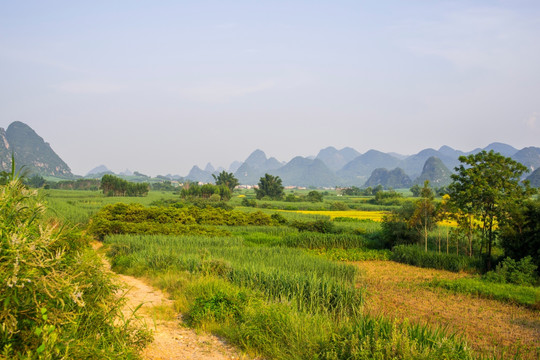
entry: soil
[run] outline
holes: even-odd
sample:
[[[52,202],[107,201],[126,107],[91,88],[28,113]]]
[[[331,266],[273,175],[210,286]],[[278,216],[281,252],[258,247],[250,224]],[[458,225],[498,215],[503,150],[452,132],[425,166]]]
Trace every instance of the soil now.
[[[440,289],[435,289],[424,286],[425,282],[434,278],[449,279],[466,276],[468,274],[458,274],[440,270],[425,269],[388,261],[354,262],[364,273],[363,280],[368,292],[365,310],[372,315],[383,315],[401,320],[431,324],[441,327],[446,327],[448,331],[463,335],[474,350],[484,355],[495,354],[504,358],[512,358],[518,353],[525,359],[540,359],[540,312],[525,307],[463,294],[456,294]]]
[[[116,274],[119,281],[125,289],[118,295],[127,298],[125,307],[123,311],[126,316],[130,316],[137,307],[136,315],[145,323],[152,332],[154,340],[142,353],[143,359],[154,360],[219,360],[248,359],[248,357],[233,347],[217,337],[209,334],[195,332],[193,329],[187,328],[181,323],[181,314],[175,314],[173,303],[165,293],[147,284],[142,280],[131,276]],[[100,248],[102,243],[96,243],[93,248]],[[105,259],[105,266],[110,267]],[[159,314],[170,314],[165,316]]]

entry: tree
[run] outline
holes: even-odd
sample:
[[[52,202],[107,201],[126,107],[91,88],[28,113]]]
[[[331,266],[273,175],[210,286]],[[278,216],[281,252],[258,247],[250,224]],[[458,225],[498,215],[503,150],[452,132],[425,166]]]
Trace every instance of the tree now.
[[[260,179],[257,190],[255,189],[257,199],[261,199],[266,196],[274,200],[280,200],[284,195],[284,188],[282,184],[282,181],[279,176],[274,176],[267,173],[262,177]]]
[[[424,185],[420,190],[419,195],[422,199],[417,200],[415,204],[415,210],[412,216],[409,220],[411,226],[417,229],[424,236],[425,251],[427,252],[428,235],[430,230],[432,230],[436,223],[436,208],[433,201],[434,197],[433,191],[429,185],[429,180],[425,180]]]
[[[322,202],[323,200],[323,194],[317,191],[313,191],[310,191],[306,197],[306,200],[312,202]]]
[[[480,225],[482,236],[481,250],[486,245],[487,269],[491,270],[491,259],[492,249],[496,236],[496,229],[510,219],[510,211],[515,204],[523,201],[532,193],[527,182],[520,183],[520,178],[528,170],[525,166],[492,150],[488,152],[484,151],[472,155],[459,157],[461,165],[455,168],[456,173],[451,176],[453,181],[449,188],[450,202],[458,212],[458,226],[463,227],[464,223],[469,234],[470,248],[470,255],[472,255],[472,228]],[[474,221],[480,221],[477,226]]]
[[[410,189],[413,195],[413,197],[419,197],[421,192],[421,188],[418,184],[414,184]]]
[[[540,274],[540,199],[526,201],[524,206],[516,207],[512,210],[511,221],[506,222],[501,229],[501,245],[505,251],[505,255],[513,259],[518,260],[530,255]]]
[[[239,183],[238,179],[236,178],[235,177],[233,173],[229,173],[225,171],[222,171],[221,173],[217,175],[213,174],[212,175],[215,181],[216,185],[223,185],[228,187],[232,193],[234,189]]]

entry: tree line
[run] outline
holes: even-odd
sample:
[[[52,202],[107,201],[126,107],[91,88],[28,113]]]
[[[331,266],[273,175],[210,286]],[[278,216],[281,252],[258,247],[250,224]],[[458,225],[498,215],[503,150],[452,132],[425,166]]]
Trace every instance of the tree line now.
[[[149,183],[133,183],[112,175],[107,174],[102,176],[100,188],[105,196],[144,196],[148,195],[149,189]]]

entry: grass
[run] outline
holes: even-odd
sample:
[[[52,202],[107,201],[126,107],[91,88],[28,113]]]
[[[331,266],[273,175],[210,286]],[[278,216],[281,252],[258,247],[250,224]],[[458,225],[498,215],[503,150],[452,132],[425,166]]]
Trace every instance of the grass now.
[[[335,263],[303,252],[297,249],[258,247],[250,248],[244,246],[242,238],[212,238],[192,236],[179,237],[161,236],[118,236],[107,237],[106,242],[113,244],[112,251],[115,256],[112,262],[113,267],[121,270],[130,269],[137,274],[142,274],[148,269],[153,271],[168,269],[198,273],[210,273],[219,275],[237,285],[258,289],[271,299],[283,299],[295,303],[298,308],[316,313],[321,311],[333,313],[337,316],[359,313],[362,303],[362,290],[354,288],[357,274],[355,267]]]
[[[106,205],[113,204],[120,202],[128,204],[135,203],[145,205],[149,205],[153,202],[162,199],[178,199],[178,196],[170,192],[154,191],[150,191],[147,197],[105,197],[102,192],[81,190],[65,190],[51,189],[49,190],[40,190],[41,195],[44,197],[48,204],[49,210],[48,209],[49,216],[58,218],[72,225],[80,225],[84,226],[93,215]]]
[[[230,342],[239,346],[255,357],[274,359],[362,359],[366,358],[425,359],[441,358],[450,359],[472,359],[473,355],[461,339],[445,331],[426,326],[397,322],[383,318],[362,315],[364,291],[357,287],[358,274],[354,266],[334,262],[302,250],[283,247],[251,246],[241,237],[224,238],[117,235],[106,238],[114,270],[151,278],[154,284],[167,291],[174,297],[176,309],[182,312],[188,325],[206,330],[227,338]],[[281,229],[274,233],[266,232],[263,227],[251,233],[257,236],[279,238]],[[246,235],[256,228],[242,227],[239,232]]]
[[[435,279],[429,282],[429,286],[442,288],[457,293],[469,294],[485,298],[525,305],[540,310],[540,288],[529,286],[523,286],[511,284],[505,284],[490,282],[477,278],[462,278],[453,280]]]

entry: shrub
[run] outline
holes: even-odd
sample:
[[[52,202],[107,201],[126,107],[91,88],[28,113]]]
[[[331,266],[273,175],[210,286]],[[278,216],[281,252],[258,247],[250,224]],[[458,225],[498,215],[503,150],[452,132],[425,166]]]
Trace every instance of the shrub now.
[[[508,257],[504,259],[501,263],[499,263],[494,271],[490,271],[484,275],[484,280],[492,282],[503,283],[509,283],[519,285],[533,285],[536,281],[535,273],[537,266],[532,261],[531,256],[527,256],[519,261],[516,261]]]
[[[38,359],[69,358],[85,359],[94,358],[137,358],[137,350],[143,347],[149,339],[148,333],[136,328],[128,321],[124,321],[121,311],[122,301],[117,298],[116,292],[118,288],[104,269],[102,262],[79,235],[65,230],[55,221],[47,221],[42,217],[46,209],[36,196],[35,192],[25,189],[19,180],[13,179],[0,189],[0,301],[3,305],[0,311],[2,322],[0,329],[0,358]]]
[[[291,226],[301,231],[306,231],[322,233],[331,233],[335,231],[334,225],[331,221],[327,220],[316,220],[311,222],[295,221],[291,222]]]

